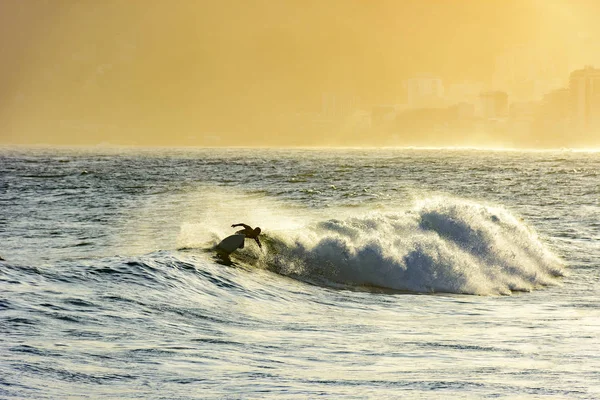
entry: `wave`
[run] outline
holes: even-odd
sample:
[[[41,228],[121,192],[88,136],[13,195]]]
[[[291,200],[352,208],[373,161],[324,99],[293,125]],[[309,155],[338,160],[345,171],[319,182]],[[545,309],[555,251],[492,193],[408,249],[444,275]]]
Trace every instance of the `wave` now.
[[[497,294],[509,294],[514,291],[529,291],[554,284],[566,273],[564,263],[548,249],[531,227],[504,208],[444,197],[439,197],[418,202],[412,209],[400,212],[369,212],[361,216],[323,220],[302,229],[272,234],[264,239],[266,251],[262,253],[250,246],[239,255],[255,265],[294,278],[322,285],[347,285],[357,287],[374,287],[403,291],[432,293],[437,292],[484,295]]]
[[[482,295],[509,294],[515,291],[529,291],[557,283],[566,272],[564,262],[551,251],[532,228],[505,208],[448,197],[433,197],[395,210],[383,209],[368,211],[362,208],[325,210],[329,215],[338,214],[340,218],[326,218],[319,212],[294,210],[294,215],[284,216],[288,211],[266,203],[270,213],[258,207],[258,215],[270,215],[271,219],[261,226],[267,234],[262,240],[263,250],[251,243],[233,255],[234,264],[257,267],[299,280],[322,286],[427,293],[449,293]],[[187,286],[188,278],[184,271],[195,271],[206,284],[227,287],[228,283],[218,282],[202,273],[206,268],[206,254],[184,255],[186,248],[197,248],[192,239],[197,238],[189,225],[183,225],[181,235],[182,243],[190,243],[176,252],[160,251],[136,258],[117,256],[113,258],[89,260],[89,265],[73,268],[68,262],[64,267],[51,269],[11,265],[7,262],[0,262],[0,281],[11,283],[35,281],[41,278],[58,284],[79,281],[117,282],[149,288],[160,287]],[[215,244],[224,236],[213,233],[211,243]],[[193,287],[206,287],[196,280]],[[268,226],[279,226],[281,230],[272,230]],[[204,225],[198,229],[209,234]]]

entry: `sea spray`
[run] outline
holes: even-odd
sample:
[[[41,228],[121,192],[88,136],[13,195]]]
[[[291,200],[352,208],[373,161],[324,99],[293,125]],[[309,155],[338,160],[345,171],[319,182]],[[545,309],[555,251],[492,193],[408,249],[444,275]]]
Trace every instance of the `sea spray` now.
[[[392,212],[366,212],[362,215],[343,219],[330,219],[314,223],[302,230],[275,234],[268,241],[268,252],[263,255],[256,251],[261,267],[286,275],[321,284],[331,283],[358,286],[369,286],[417,292],[441,292],[479,294],[508,294],[514,291],[528,291],[556,283],[556,277],[564,275],[563,262],[549,250],[531,227],[502,207],[489,206],[470,201],[443,197],[436,197],[418,202],[412,209]]]
[[[184,201],[186,222],[181,224],[177,240],[178,248],[209,248],[234,231],[229,225],[242,222],[263,228],[263,250],[251,244],[233,255],[239,262],[256,266],[298,279],[322,285],[367,286],[414,292],[442,292],[486,295],[491,294],[509,294],[514,291],[529,291],[556,283],[565,272],[563,263],[538,236],[532,227],[504,207],[441,195],[418,199],[410,206],[379,204],[375,207],[312,209],[295,207],[261,194],[250,195],[231,189],[220,189],[195,195]],[[208,204],[215,205],[209,211]]]

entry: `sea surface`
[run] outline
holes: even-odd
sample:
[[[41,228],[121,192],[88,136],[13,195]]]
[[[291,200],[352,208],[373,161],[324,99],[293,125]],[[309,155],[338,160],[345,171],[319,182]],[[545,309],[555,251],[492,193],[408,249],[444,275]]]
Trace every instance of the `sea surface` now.
[[[493,151],[456,149],[213,149],[24,148],[4,147],[0,149],[0,346],[0,399],[104,399],[403,398],[600,399],[600,153],[580,151]],[[251,240],[228,261],[218,258],[212,247],[234,231],[234,222],[262,227],[262,250]]]

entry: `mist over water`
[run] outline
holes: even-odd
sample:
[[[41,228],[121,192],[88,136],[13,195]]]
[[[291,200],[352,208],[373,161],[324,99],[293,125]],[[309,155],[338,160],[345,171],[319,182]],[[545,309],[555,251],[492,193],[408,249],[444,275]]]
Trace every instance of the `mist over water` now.
[[[0,151],[0,201],[4,212],[0,219],[0,284],[3,290],[0,299],[0,398],[112,398],[333,397],[478,398],[496,396],[527,398],[596,398],[600,393],[596,348],[600,347],[598,199],[600,160],[594,152],[498,152],[463,150],[253,150],[175,149],[153,150],[27,149],[5,148]],[[233,265],[223,265],[211,249],[218,241],[236,230],[229,225],[242,222],[263,228],[261,250],[252,241],[232,256]]]
[[[597,23],[600,5],[597,0],[510,0],[486,2],[472,0],[444,1],[395,1],[329,0],[325,2],[286,1],[182,2],[176,7],[159,0],[146,0],[144,4],[115,2],[82,2],[67,0],[60,2],[0,2],[0,46],[4,54],[0,69],[0,144],[100,145],[105,144],[171,146],[443,146],[479,146],[558,147],[599,146],[596,84],[589,83],[586,90],[568,92],[570,74],[589,65],[600,65],[600,29]],[[507,98],[495,101],[488,91],[502,91]],[[580,123],[591,128],[580,131]]]

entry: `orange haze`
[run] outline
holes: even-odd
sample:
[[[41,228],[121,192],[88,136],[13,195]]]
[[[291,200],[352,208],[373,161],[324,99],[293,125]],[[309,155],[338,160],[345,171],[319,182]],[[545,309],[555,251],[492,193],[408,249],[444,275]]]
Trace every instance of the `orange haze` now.
[[[569,73],[586,65],[600,66],[600,2],[593,0],[372,0],[250,0],[226,1],[86,0],[82,1],[2,0],[0,8],[0,144],[101,144],[230,146],[359,145],[435,145],[600,146],[599,134],[593,130],[571,136],[567,130],[550,133],[540,113],[545,93],[569,86]],[[506,112],[486,111],[480,92],[505,91],[509,97]],[[412,82],[435,82],[444,89],[416,99],[411,91]]]

